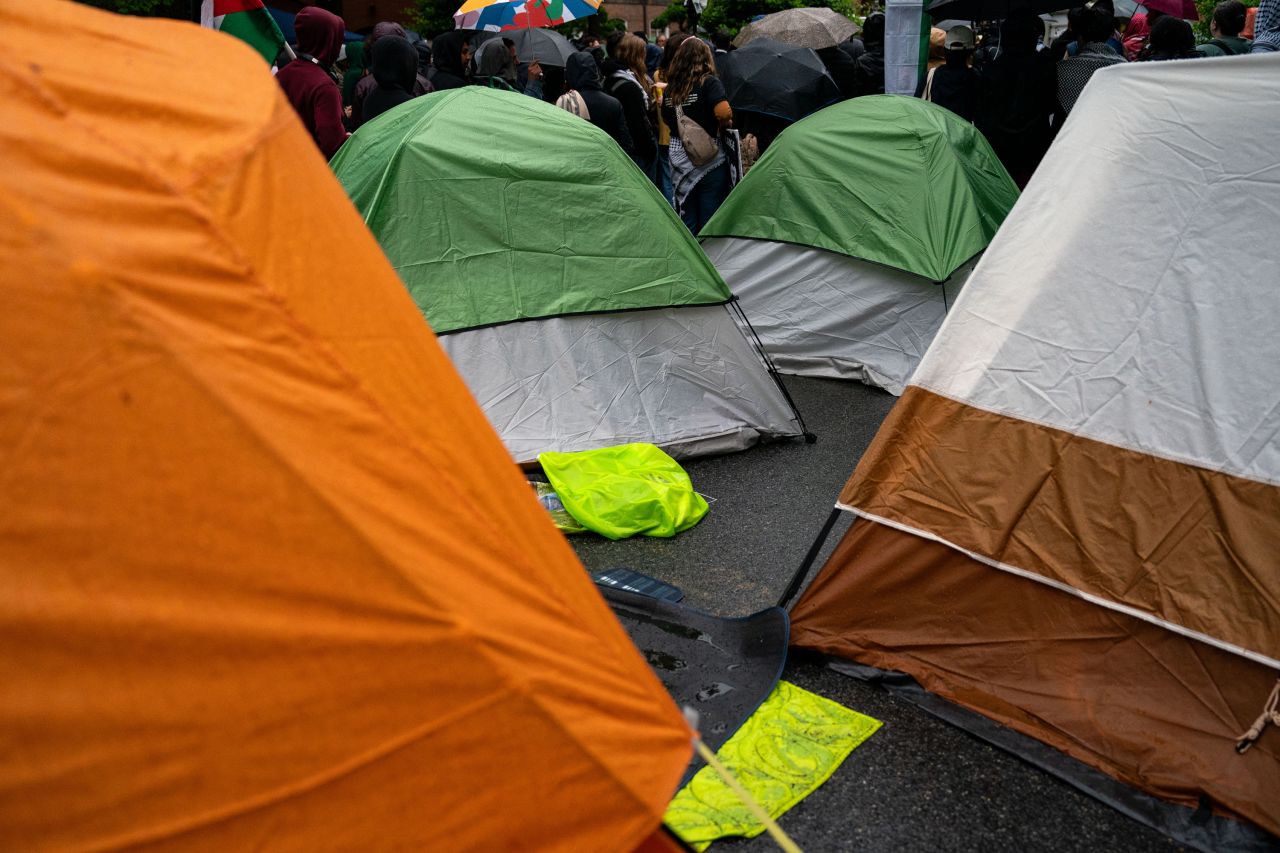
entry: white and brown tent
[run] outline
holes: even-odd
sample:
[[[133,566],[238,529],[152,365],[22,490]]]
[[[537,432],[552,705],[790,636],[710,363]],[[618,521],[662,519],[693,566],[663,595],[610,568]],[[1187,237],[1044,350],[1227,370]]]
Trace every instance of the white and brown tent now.
[[[838,506],[860,517],[793,611],[795,644],[912,675],[928,690],[1022,732],[1165,801],[1241,819],[1280,834],[1280,732],[1268,728],[1241,753],[1236,742],[1258,719],[1280,675],[1280,169],[1280,55],[1111,68],[1095,76],[1049,155],[981,261],[904,394],[841,494]]]

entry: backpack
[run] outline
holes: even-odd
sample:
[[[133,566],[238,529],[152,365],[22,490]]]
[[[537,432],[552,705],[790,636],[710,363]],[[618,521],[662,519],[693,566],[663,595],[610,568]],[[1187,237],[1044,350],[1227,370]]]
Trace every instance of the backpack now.
[[[720,149],[718,139],[714,138],[695,120],[685,114],[682,106],[675,106],[678,135],[685,153],[694,166],[702,166],[714,159]]]
[[[1215,38],[1208,42],[1222,50],[1225,55],[1237,55],[1237,52],[1230,45],[1220,38]]]
[[[937,69],[936,67],[929,69],[926,80],[926,84],[921,96],[923,100],[932,102],[932,87],[934,79],[934,75]]]
[[[564,110],[585,120],[590,121],[590,115],[584,98],[578,91],[570,89],[563,94],[556,100],[556,106]]]

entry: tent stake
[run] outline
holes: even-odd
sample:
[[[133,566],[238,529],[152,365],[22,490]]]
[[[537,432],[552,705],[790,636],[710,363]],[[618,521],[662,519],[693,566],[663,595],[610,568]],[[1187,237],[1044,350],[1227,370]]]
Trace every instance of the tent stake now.
[[[779,607],[786,608],[798,591],[830,533],[841,511],[838,506],[832,509],[817,537],[811,546],[802,563],[793,576],[789,584],[778,602]]]

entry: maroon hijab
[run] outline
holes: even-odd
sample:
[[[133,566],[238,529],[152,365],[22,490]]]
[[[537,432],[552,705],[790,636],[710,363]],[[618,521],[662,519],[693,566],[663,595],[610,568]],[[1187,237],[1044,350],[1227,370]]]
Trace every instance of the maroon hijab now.
[[[343,19],[325,10],[315,6],[307,6],[298,12],[295,21],[295,27],[299,51],[315,58],[326,69],[336,61],[343,43],[345,28]]]

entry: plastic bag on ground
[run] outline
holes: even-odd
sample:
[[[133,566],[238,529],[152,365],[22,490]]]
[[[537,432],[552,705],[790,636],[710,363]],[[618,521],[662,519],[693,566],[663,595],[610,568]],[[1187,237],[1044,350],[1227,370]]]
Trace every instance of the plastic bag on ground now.
[[[585,532],[586,528],[579,523],[565,507],[553,487],[549,483],[534,481],[528,481],[535,492],[539,502],[549,514],[556,527],[563,533],[567,535]]]
[[[538,460],[564,506],[580,524],[603,536],[616,540],[639,534],[657,537],[670,537],[697,524],[708,511],[708,503],[694,491],[690,478],[678,463],[654,444],[636,443],[573,453],[546,452],[539,454]]]

